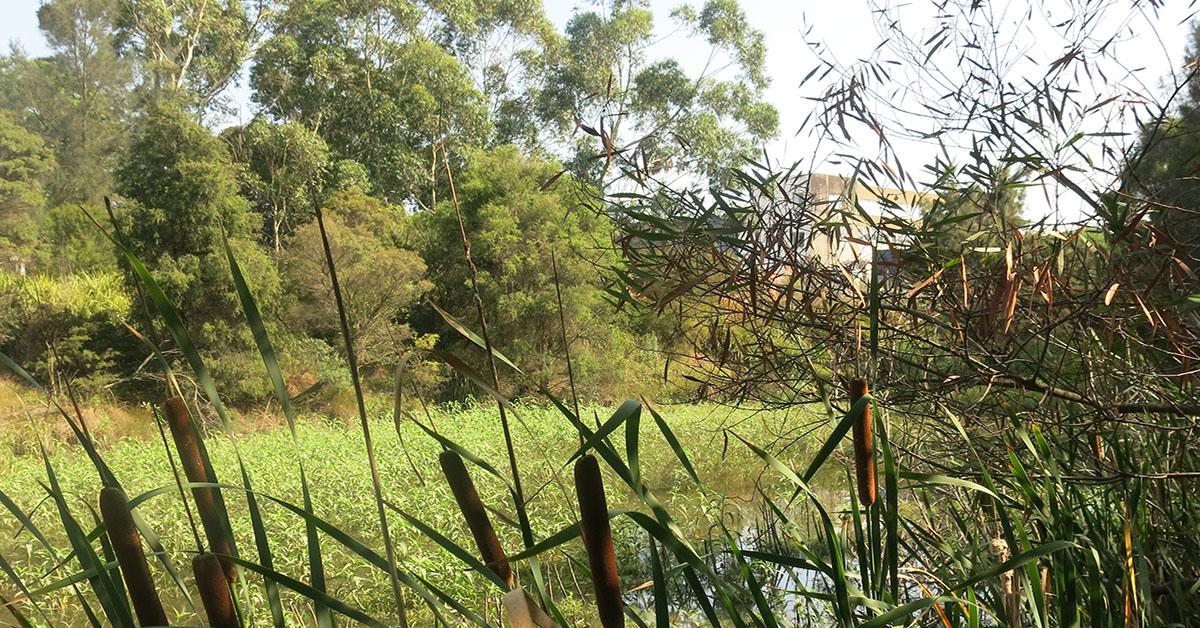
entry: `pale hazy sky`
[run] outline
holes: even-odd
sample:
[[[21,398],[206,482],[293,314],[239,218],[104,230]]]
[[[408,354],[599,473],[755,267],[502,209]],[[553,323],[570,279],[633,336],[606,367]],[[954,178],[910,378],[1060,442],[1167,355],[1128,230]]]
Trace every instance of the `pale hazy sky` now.
[[[780,137],[766,147],[770,156],[783,163],[813,159],[816,144],[808,135],[796,136],[796,131],[813,107],[803,96],[814,96],[811,85],[802,92],[797,86],[816,63],[800,34],[806,24],[812,27],[810,38],[821,39],[843,64],[869,56],[880,42],[867,2],[860,0],[827,1],[740,0],[751,25],[765,34],[767,52],[767,69],[772,81],[765,97],[780,110]],[[1144,85],[1147,91],[1160,92],[1172,73],[1179,75],[1196,1],[1169,1],[1156,12],[1147,0],[1098,0],[1110,6],[1111,23],[1098,26],[1123,35],[1119,50],[1124,67],[1140,68],[1134,78],[1123,82]],[[0,43],[19,43],[32,57],[48,53],[37,26],[36,10],[41,0],[0,0],[4,7],[0,30]],[[681,32],[672,34],[676,27],[668,14],[684,0],[651,0],[651,6],[656,18],[656,35],[664,39],[652,52],[653,57],[675,56],[690,71],[700,71],[708,57],[706,51],[698,55]],[[1072,1],[1038,0],[993,2],[999,11],[1011,4],[1023,14],[1030,1],[1034,4],[1033,16],[1052,23]],[[550,0],[545,2],[548,17],[561,28],[578,7],[591,8],[594,3]],[[918,164],[934,154],[930,146],[913,145],[903,148],[905,160]],[[1014,46],[1023,50],[1036,50],[1045,43],[1032,30],[1014,40]],[[232,90],[235,101],[250,102],[245,86]],[[930,21],[923,25],[919,16],[905,23],[918,30],[933,27]],[[838,166],[818,163],[818,169],[837,172]],[[914,0],[901,6],[925,7],[921,0]],[[1028,213],[1050,213],[1049,206]],[[704,0],[691,0],[691,5],[701,5]],[[829,156],[816,154],[818,160]]]

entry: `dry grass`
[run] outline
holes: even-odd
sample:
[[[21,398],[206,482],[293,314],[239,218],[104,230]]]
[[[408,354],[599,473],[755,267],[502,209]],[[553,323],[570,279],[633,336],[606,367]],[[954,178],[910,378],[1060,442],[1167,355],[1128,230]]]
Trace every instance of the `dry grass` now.
[[[78,446],[78,441],[64,418],[41,396],[7,377],[0,377],[0,455],[0,470],[7,464],[1,460],[36,452],[40,443],[52,452],[60,446]],[[131,438],[141,440],[158,438],[152,414],[147,408],[102,401],[94,401],[80,407],[83,419],[100,448],[109,448],[122,440]],[[69,401],[63,398],[60,403],[69,405]]]

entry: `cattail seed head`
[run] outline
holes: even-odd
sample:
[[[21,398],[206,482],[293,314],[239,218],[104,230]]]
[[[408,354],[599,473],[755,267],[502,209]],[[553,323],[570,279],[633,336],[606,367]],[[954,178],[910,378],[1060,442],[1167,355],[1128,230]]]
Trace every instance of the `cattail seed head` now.
[[[439,457],[441,467],[458,505],[474,538],[477,547],[485,564],[511,587],[513,583],[513,575],[510,565],[470,476],[459,454],[448,450],[442,452]]]
[[[853,426],[853,435],[857,488],[860,502],[865,506],[871,506],[876,500],[877,494],[871,408],[869,403],[864,407],[862,416]],[[860,378],[849,381],[849,398],[852,405],[856,403],[869,392],[867,380]]]
[[[223,563],[215,554],[204,552],[194,556],[192,564],[197,587],[208,618],[209,625],[213,628],[239,628],[228,583],[222,567]]]
[[[574,472],[577,494],[579,503],[582,535],[589,559],[599,617],[604,628],[624,627],[623,605],[605,494],[601,473],[596,458],[589,454],[579,458],[575,465]]]
[[[170,430],[185,474],[190,483],[216,483],[215,477],[210,477],[205,468],[190,415],[185,403],[181,397],[175,396],[167,400],[164,408]],[[215,489],[204,487],[196,487],[191,490],[211,551],[219,554],[228,555],[233,554],[223,521],[225,516],[218,508]],[[223,563],[226,576],[230,582],[237,579],[237,569],[233,564]]]
[[[106,487],[100,491],[99,504],[102,518],[128,590],[129,596],[141,626],[164,626],[168,623],[142,548],[140,535],[136,529],[125,492],[118,487]]]

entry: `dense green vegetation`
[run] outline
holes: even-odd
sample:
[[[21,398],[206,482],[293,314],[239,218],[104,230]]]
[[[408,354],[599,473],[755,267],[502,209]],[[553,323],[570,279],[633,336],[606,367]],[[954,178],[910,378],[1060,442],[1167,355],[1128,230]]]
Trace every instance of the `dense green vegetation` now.
[[[0,524],[0,617],[20,625],[149,626],[159,596],[176,622],[226,625],[501,625],[523,592],[558,625],[862,626],[1187,626],[1200,624],[1199,451],[1196,189],[1200,65],[1192,59],[1161,101],[1120,81],[1121,3],[1047,5],[1056,20],[1041,31],[985,2],[941,2],[914,24],[906,4],[878,6],[879,47],[847,65],[805,31],[814,64],[804,131],[832,156],[782,167],[758,149],[779,131],[776,110],[766,102],[765,42],[733,0],[712,0],[671,13],[679,35],[711,59],[702,75],[653,54],[655,17],[646,3],[621,0],[580,8],[558,33],[538,2],[48,0],[37,15],[53,54],[32,60],[16,49],[0,60],[0,359],[11,379],[0,380]],[[240,75],[254,101],[238,126],[225,124]],[[912,163],[904,143],[936,149],[932,163]],[[1035,194],[1078,220],[1031,207]],[[840,164],[846,177],[812,176]]]
[[[757,533],[757,517],[717,498],[752,499],[756,485],[786,497],[786,489],[762,475],[750,450],[731,447],[723,453],[721,427],[738,424],[740,433],[766,443],[813,419],[806,411],[755,413],[712,406],[673,406],[660,408],[693,454],[698,472],[715,491],[697,495],[673,459],[669,445],[649,432],[644,437],[645,480],[660,488],[664,501],[692,533],[702,533],[723,515]],[[304,417],[298,427],[298,446],[283,429],[243,435],[237,444],[241,454],[265,472],[256,475],[257,491],[285,499],[300,493],[299,477],[293,472],[297,445],[307,464],[309,487],[317,497],[315,513],[371,545],[379,544],[378,533],[361,525],[371,519],[370,482],[365,459],[343,455],[362,448],[361,435],[344,421]],[[371,408],[382,472],[389,480],[385,493],[391,502],[451,538],[466,539],[468,534],[444,480],[437,471],[438,444],[410,422],[398,434],[390,425],[390,407]],[[528,482],[546,491],[530,508],[531,521],[539,530],[556,531],[574,524],[574,505],[558,484],[570,482],[570,470],[562,465],[577,445],[574,429],[555,410],[534,406],[516,408],[523,421],[514,434]],[[473,608],[495,610],[486,581],[455,564],[453,556],[412,527],[397,529],[395,542],[401,550],[401,568],[432,581]],[[386,576],[344,548],[329,547],[326,557],[331,592],[374,615],[386,618],[391,601]],[[158,441],[132,438],[114,444],[103,453],[131,496],[173,484],[171,468]],[[487,459],[503,458],[502,439],[492,411],[485,406],[434,408],[431,421],[447,436]],[[264,505],[262,515],[273,541],[275,568],[288,573],[302,573],[306,564],[304,523],[277,504]],[[187,564],[190,534],[178,492],[163,493],[138,509],[156,526],[177,564]],[[585,620],[590,613],[575,582],[584,578],[568,557],[585,560],[580,547],[546,558],[555,594],[575,622]],[[40,501],[37,479],[46,473],[40,459],[32,456],[3,462],[0,490],[20,505]],[[88,459],[76,448],[63,446],[50,457],[63,491],[70,495],[89,495],[95,474]],[[60,625],[78,625],[87,621],[66,590],[43,598],[51,620]],[[159,586],[169,601],[169,616],[187,625],[194,612],[174,587],[167,573],[158,573]],[[209,450],[219,477],[237,476],[236,454],[227,440],[215,440]],[[235,534],[248,552],[255,545],[243,501],[230,497]],[[644,537],[627,521],[616,526],[622,555],[632,557],[644,546]],[[70,544],[58,531],[54,510],[38,509],[31,519],[56,544]],[[24,554],[25,539],[10,543],[19,523],[6,518],[0,553],[14,557]],[[501,504],[507,496],[499,479],[480,477],[479,490],[486,503]],[[285,597],[288,625],[304,625],[309,614],[301,597]],[[647,566],[623,560],[624,579],[634,583],[650,578]],[[54,566],[33,556],[16,563],[22,572],[34,576]],[[506,547],[520,546],[518,529],[505,526],[499,531]],[[416,626],[433,623],[427,609],[410,618]],[[612,508],[639,508],[633,500],[614,501]],[[608,416],[614,408],[588,407],[585,412]],[[252,603],[260,609],[266,601],[255,591]],[[63,595],[63,605],[50,601]]]
[[[577,13],[561,34],[553,30],[538,3],[298,2],[252,6],[238,2],[120,2],[116,0],[57,0],[41,6],[38,20],[54,54],[32,60],[16,49],[0,60],[0,151],[3,155],[0,245],[4,273],[78,286],[81,274],[123,271],[88,215],[105,225],[152,269],[215,362],[214,373],[230,400],[242,405],[266,401],[270,388],[253,365],[251,338],[238,321],[221,242],[228,237],[289,360],[288,374],[328,395],[346,390],[327,286],[316,281],[324,262],[315,236],[314,203],[328,207],[365,369],[389,371],[408,350],[458,347],[430,302],[460,317],[470,314],[457,220],[449,207],[455,176],[494,334],[541,383],[560,391],[562,360],[552,359],[562,341],[561,321],[577,341],[578,383],[591,399],[657,390],[654,326],[632,315],[614,315],[602,300],[612,264],[612,225],[593,209],[598,193],[620,176],[612,156],[634,150],[661,169],[716,179],[777,131],[774,109],[760,100],[765,85],[762,35],[750,28],[736,3],[716,2],[675,17],[698,42],[733,62],[725,71],[689,77],[674,60],[647,58],[655,15],[642,5],[617,2]],[[0,347],[42,379],[50,379],[50,354],[80,382],[82,394],[136,401],[157,388],[139,367],[145,349],[125,332],[97,333],[92,320],[44,322],[45,313],[4,299]],[[248,124],[219,128],[239,69],[248,68],[253,106]],[[427,367],[423,390],[446,399],[463,398],[464,386]],[[127,310],[110,319],[156,336],[129,283]],[[560,322],[552,285],[555,265],[567,310]],[[620,355],[621,370],[600,369],[600,355]],[[611,155],[595,159],[597,137]],[[111,199],[112,220],[101,201]]]

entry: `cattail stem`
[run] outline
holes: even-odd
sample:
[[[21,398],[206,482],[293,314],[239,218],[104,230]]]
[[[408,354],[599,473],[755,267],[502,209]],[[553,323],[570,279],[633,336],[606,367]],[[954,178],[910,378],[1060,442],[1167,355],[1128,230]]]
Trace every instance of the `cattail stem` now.
[[[439,457],[441,467],[458,505],[474,538],[475,542],[485,564],[511,587],[513,583],[513,575],[510,565],[470,476],[459,454],[453,451],[442,451]]]
[[[561,287],[554,248],[550,247],[553,276],[555,285],[559,319],[568,378],[575,415],[577,419],[581,419],[570,350],[570,343],[568,338],[565,317],[565,311],[562,298]],[[586,443],[584,434],[580,430],[579,435],[581,447]]]
[[[869,402],[863,409],[863,414],[853,427],[853,436],[857,485],[859,500],[866,507],[873,505],[876,500],[877,493],[872,426],[871,406]],[[870,391],[866,379],[858,378],[849,382],[849,398],[852,406]]]
[[[215,554],[204,552],[196,555],[192,564],[197,587],[208,618],[209,625],[213,628],[239,628],[228,583],[223,568],[224,563]]]
[[[181,465],[189,481],[195,483],[216,483],[216,478],[210,478],[203,463],[191,418],[185,403],[181,397],[175,396],[167,400],[164,408],[170,430],[178,452]],[[231,545],[224,526],[222,513],[218,511],[215,489],[206,487],[193,487],[192,493],[211,551],[219,554],[232,555]],[[237,577],[237,569],[233,564],[222,561],[227,579],[234,582]]]
[[[498,368],[496,362],[494,349],[490,336],[484,305],[478,285],[478,269],[472,257],[470,240],[466,232],[465,223],[457,197],[455,185],[444,142],[441,147],[445,169],[458,224],[466,262],[470,272],[471,286],[480,326],[480,332],[491,373],[494,390],[501,390]],[[524,504],[525,500],[505,403],[499,403],[498,409],[502,430],[509,459],[514,491],[517,502]],[[522,534],[527,550],[533,543],[532,535],[528,525],[523,525]]]
[[[397,561],[389,529],[376,454],[371,434],[353,338],[342,291],[339,281],[330,241],[316,187],[310,179],[309,188],[316,220],[319,230],[327,268],[338,316],[350,374],[357,405],[374,495],[383,543],[385,548],[389,578],[391,582],[399,625],[403,628],[408,626],[406,608],[398,574]]]
[[[164,626],[168,623],[142,548],[141,539],[129,510],[127,496],[120,487],[106,487],[100,491],[99,506],[108,537],[111,541],[128,590],[129,596],[141,626]]]
[[[599,617],[604,628],[624,627],[623,604],[603,482],[596,458],[589,454],[583,456],[576,462],[574,472],[580,511],[580,520],[583,539],[588,554]]]

